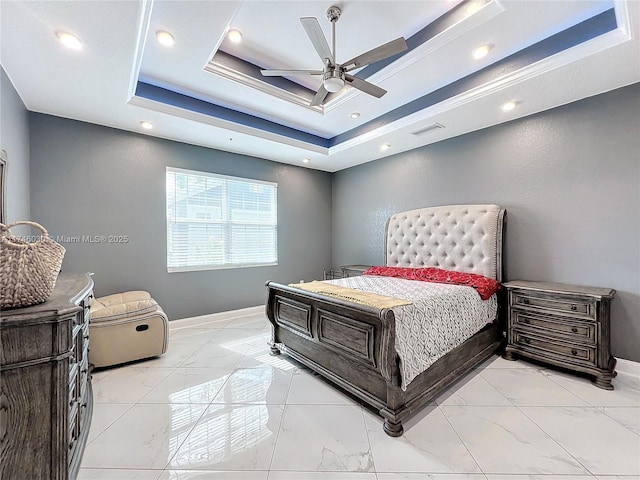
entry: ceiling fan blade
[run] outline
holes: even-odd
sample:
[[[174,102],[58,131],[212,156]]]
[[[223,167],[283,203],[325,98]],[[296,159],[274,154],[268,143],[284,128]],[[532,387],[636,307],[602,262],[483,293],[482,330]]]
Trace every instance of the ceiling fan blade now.
[[[382,97],[387,91],[373,84],[362,79],[349,74],[345,74],[345,81],[350,85],[355,88],[378,98]]]
[[[319,89],[310,104],[310,106],[316,106],[321,105],[328,94],[328,92],[322,84]]]
[[[264,76],[278,76],[299,75],[322,75],[324,71],[320,70],[261,70],[261,74]]]
[[[404,38],[401,37],[396,39],[360,55],[359,55],[348,61],[343,63],[342,66],[345,72],[382,60],[406,50],[408,47]]]
[[[332,65],[335,65],[335,61],[332,54],[326,39],[319,24],[318,20],[314,17],[302,17],[300,20],[308,36],[323,62],[328,59]]]

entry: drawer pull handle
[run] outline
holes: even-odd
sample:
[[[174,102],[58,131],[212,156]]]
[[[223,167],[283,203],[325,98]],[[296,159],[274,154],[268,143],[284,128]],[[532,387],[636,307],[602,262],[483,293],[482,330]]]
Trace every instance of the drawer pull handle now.
[[[572,311],[576,311],[577,310],[577,306],[574,304],[573,305],[572,304],[570,308]]]
[[[575,349],[572,349],[571,351],[572,355],[576,356],[578,353],[579,352]]]
[[[571,330],[572,333],[577,333],[578,331],[579,330],[575,327],[574,326]]]
[[[144,325],[139,325],[135,328],[137,332],[145,331],[149,329],[149,326],[146,324],[142,324]]]
[[[85,335],[82,337],[86,340],[90,339],[89,338],[89,335],[87,335],[89,334]]]
[[[525,337],[524,340],[525,343],[530,344],[530,339]]]
[[[528,298],[524,298],[523,301],[523,302],[525,305],[529,305],[530,302]]]

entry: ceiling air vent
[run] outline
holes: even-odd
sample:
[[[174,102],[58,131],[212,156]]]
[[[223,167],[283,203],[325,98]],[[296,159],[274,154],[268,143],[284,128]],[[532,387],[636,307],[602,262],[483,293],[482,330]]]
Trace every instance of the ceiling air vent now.
[[[412,134],[417,136],[420,135],[436,130],[445,128],[445,126],[439,123],[434,123],[416,131],[412,132]]]

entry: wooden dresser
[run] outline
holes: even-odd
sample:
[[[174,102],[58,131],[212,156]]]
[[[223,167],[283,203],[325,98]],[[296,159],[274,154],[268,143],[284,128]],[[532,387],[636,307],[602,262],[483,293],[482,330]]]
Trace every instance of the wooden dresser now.
[[[0,480],[34,479],[59,480],[76,479],[88,433],[92,413],[93,401],[88,360],[90,303],[92,298],[93,282],[88,274],[61,274],[49,299],[42,304],[0,312]]]
[[[530,281],[513,281],[503,284],[508,293],[508,314],[507,341],[504,357],[509,360],[513,360],[515,354],[531,358],[564,368],[595,376],[594,384],[602,389],[613,390],[611,380],[615,375],[615,358],[611,355],[610,342],[610,304],[615,294],[615,290],[607,288],[599,288]]]

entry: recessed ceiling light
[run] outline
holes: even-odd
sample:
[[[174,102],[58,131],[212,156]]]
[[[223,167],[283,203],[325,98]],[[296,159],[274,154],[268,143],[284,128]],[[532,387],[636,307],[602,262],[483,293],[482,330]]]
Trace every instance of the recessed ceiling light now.
[[[360,117],[360,113],[358,112],[353,112],[350,114],[350,118],[355,119],[356,119]]]
[[[82,49],[83,44],[78,38],[71,34],[67,32],[57,32],[56,35],[60,42],[66,47],[73,50],[78,50]]]
[[[483,45],[473,50],[472,55],[474,59],[480,59],[484,57],[488,54],[492,47],[492,45]]]
[[[175,41],[174,37],[169,32],[165,31],[157,31],[156,34],[157,41],[162,45],[166,47],[170,47],[174,45]]]
[[[149,130],[153,128],[153,124],[149,121],[141,121],[140,124],[143,129]]]
[[[388,149],[392,146],[388,143],[384,143],[386,144],[381,145],[380,149],[383,151],[389,150]]]
[[[517,103],[518,102],[512,101],[511,101],[502,105],[501,108],[505,113],[514,109]]]
[[[242,40],[242,34],[239,30],[233,29],[228,32],[227,36],[230,41],[234,43],[240,43]]]
[[[310,159],[308,158],[303,158],[302,162],[303,160],[303,164],[304,163],[306,164],[310,162]]]

